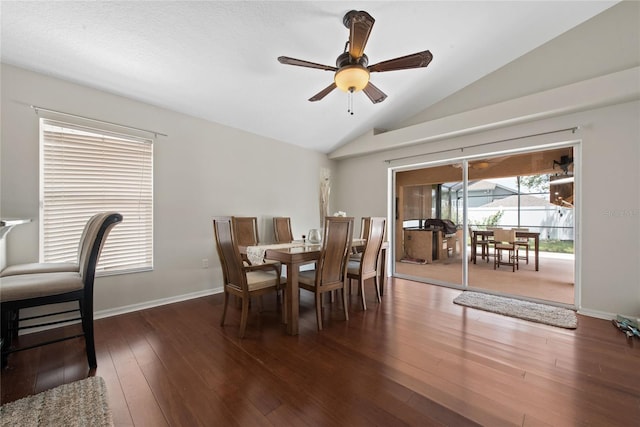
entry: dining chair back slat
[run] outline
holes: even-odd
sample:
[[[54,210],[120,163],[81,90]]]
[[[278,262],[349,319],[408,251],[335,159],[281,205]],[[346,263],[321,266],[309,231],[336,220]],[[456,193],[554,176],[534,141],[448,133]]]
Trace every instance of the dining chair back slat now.
[[[369,223],[370,217],[362,217],[361,222],[359,239],[365,239],[368,234]],[[353,246],[351,249],[352,253],[350,256],[350,260],[359,261],[361,257],[364,248],[361,246]]]
[[[236,239],[237,245],[242,246],[253,246],[259,244],[257,221],[257,217],[237,217],[232,217],[232,222]]]
[[[386,228],[386,218],[382,217],[367,217],[364,222],[366,223],[366,233],[365,237],[366,241],[364,248],[359,261],[350,260],[348,268],[348,279],[357,279],[359,283],[359,289],[363,310],[366,310],[366,304],[364,286],[365,281],[370,278],[374,278],[377,301],[381,302],[380,293],[379,273],[380,263],[380,255]]]
[[[366,275],[377,274],[378,266],[378,262],[380,251],[383,241],[386,225],[386,218],[380,217],[373,217],[368,220],[369,225],[366,236],[365,234],[366,243],[361,260],[361,268],[362,274]]]
[[[515,230],[512,230],[499,228],[493,230],[493,241],[496,243],[514,243],[516,239],[515,236]]]
[[[348,256],[350,250],[352,238],[353,218],[343,217],[326,217],[323,242],[323,246],[318,263],[318,270],[320,273],[316,278],[316,283],[322,286],[326,286],[333,283],[343,282],[345,278]]]
[[[274,229],[274,234],[276,243],[289,243],[293,241],[293,234],[292,234],[290,218],[288,217],[273,217]]]

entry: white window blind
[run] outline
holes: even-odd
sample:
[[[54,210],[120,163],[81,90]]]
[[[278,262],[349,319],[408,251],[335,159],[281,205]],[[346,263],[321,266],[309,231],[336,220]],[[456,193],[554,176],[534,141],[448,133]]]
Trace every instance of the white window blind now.
[[[102,274],[147,270],[153,268],[153,140],[98,130],[46,119],[40,119],[41,137],[41,262],[76,262],[78,245],[83,228],[89,218],[98,212],[115,211],[123,215],[123,221],[111,230],[101,254],[96,272]]]

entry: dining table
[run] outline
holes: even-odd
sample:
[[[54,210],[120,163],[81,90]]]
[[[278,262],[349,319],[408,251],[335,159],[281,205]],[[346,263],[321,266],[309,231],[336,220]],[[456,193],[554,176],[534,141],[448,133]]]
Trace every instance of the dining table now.
[[[525,231],[516,231],[516,237],[519,238],[534,239],[535,271],[539,271],[539,242],[540,234],[539,232]],[[476,248],[479,236],[483,239],[488,239],[494,235],[493,230],[472,230],[471,243],[471,259],[475,265],[476,263],[477,252]],[[480,256],[484,257],[484,253]]]
[[[321,254],[322,244],[299,241],[289,243],[281,244],[269,244],[243,247],[239,248],[241,253],[255,257],[256,252],[260,254],[258,258],[262,257],[269,260],[277,261],[286,266],[287,285],[286,290],[286,330],[289,335],[299,335],[299,295],[298,276],[300,267],[318,260]],[[379,259],[379,280],[382,295],[384,288],[384,281],[386,277],[386,253],[389,246],[388,242],[383,242]],[[353,239],[352,247],[363,247],[366,243],[366,239]]]

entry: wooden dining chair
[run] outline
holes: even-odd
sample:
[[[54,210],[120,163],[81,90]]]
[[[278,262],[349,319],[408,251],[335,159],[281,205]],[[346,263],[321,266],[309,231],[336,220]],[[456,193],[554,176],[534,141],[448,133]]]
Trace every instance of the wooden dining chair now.
[[[274,230],[274,234],[276,243],[289,243],[294,240],[293,235],[291,228],[291,223],[289,217],[274,217],[273,220]]]
[[[105,212],[98,215],[86,230],[86,242],[80,255],[78,271],[60,271],[12,275],[4,277],[0,280],[0,301],[2,346],[1,355],[3,368],[7,363],[9,354],[16,352],[84,336],[88,363],[91,368],[96,368],[97,364],[94,340],[93,315],[93,293],[96,267],[104,244],[111,229],[122,221],[122,215],[114,212]],[[43,332],[44,336],[38,343],[25,344],[19,342],[18,331],[22,330],[55,325],[68,325],[80,321],[81,332],[62,335],[59,330],[48,330]],[[21,310],[36,307],[47,307],[57,304],[77,302],[77,308],[51,311],[38,315],[21,317]],[[77,317],[69,316],[73,313],[77,313]]]
[[[363,237],[367,240],[359,261],[350,260],[348,266],[347,276],[350,282],[354,279],[358,281],[358,287],[363,310],[366,310],[365,292],[364,284],[367,279],[374,278],[374,282],[376,293],[376,297],[379,304],[381,300],[380,293],[379,272],[380,254],[385,234],[386,218],[382,217],[372,217],[367,219],[367,234]]]
[[[257,217],[242,217],[232,216],[232,223],[238,246],[254,246],[259,244],[259,236],[257,222]],[[257,268],[269,270],[274,266],[278,266],[281,270],[281,262],[270,260],[264,260],[261,268],[258,265]],[[246,256],[242,256],[244,261],[249,266],[251,263]]]
[[[477,263],[478,249],[480,249],[480,256],[482,260],[487,259],[487,263],[490,261],[488,256],[489,250],[489,240],[483,235],[476,235],[476,241],[475,256],[474,263]],[[469,227],[469,236],[472,243],[473,241],[473,235],[475,231],[472,227]]]
[[[516,236],[516,242],[519,247],[520,248],[524,248],[525,250],[525,254],[524,256],[520,256],[519,259],[524,259],[526,262],[526,264],[529,264],[529,239],[525,237],[521,238]],[[527,232],[530,230],[527,228],[515,228],[512,230],[515,230],[517,235],[517,232]]]
[[[361,222],[360,232],[359,239],[365,239],[369,232],[369,223],[370,217],[362,217]],[[350,260],[357,261],[361,259],[364,246],[353,246],[351,250],[352,252],[350,256]]]
[[[502,265],[507,265],[512,266],[513,273],[517,269],[519,269],[518,260],[518,245],[516,241],[516,230],[499,229],[495,229],[494,232],[493,242],[494,246],[494,269],[498,268]],[[503,261],[503,255],[506,250],[507,254],[507,261]]]
[[[299,287],[314,293],[318,331],[322,331],[322,294],[341,289],[345,319],[348,320],[347,270],[350,251],[353,235],[353,217],[332,217],[325,217],[324,234],[320,256],[316,263],[316,269],[301,271],[298,277]]]
[[[244,337],[246,329],[251,298],[264,295],[272,292],[278,294],[286,283],[286,279],[280,275],[279,269],[274,266],[269,266],[270,270],[263,268],[256,268],[257,266],[246,265],[243,261],[238,246],[238,242],[232,217],[213,217],[214,238],[222,269],[223,274],[224,306],[220,326],[224,325],[230,294],[241,299],[242,305],[241,319],[239,333],[240,338]],[[285,300],[282,306],[286,306]]]

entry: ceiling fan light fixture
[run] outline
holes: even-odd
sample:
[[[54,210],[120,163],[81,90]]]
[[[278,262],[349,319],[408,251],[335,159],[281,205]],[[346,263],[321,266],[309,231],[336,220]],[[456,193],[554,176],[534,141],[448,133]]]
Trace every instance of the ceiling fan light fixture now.
[[[474,169],[485,169],[489,167],[490,165],[490,163],[486,161],[479,161],[481,162],[472,163],[471,166]]]
[[[364,67],[358,64],[348,65],[341,68],[335,73],[334,80],[337,87],[344,92],[356,92],[364,89],[368,84],[370,75],[368,70]]]

